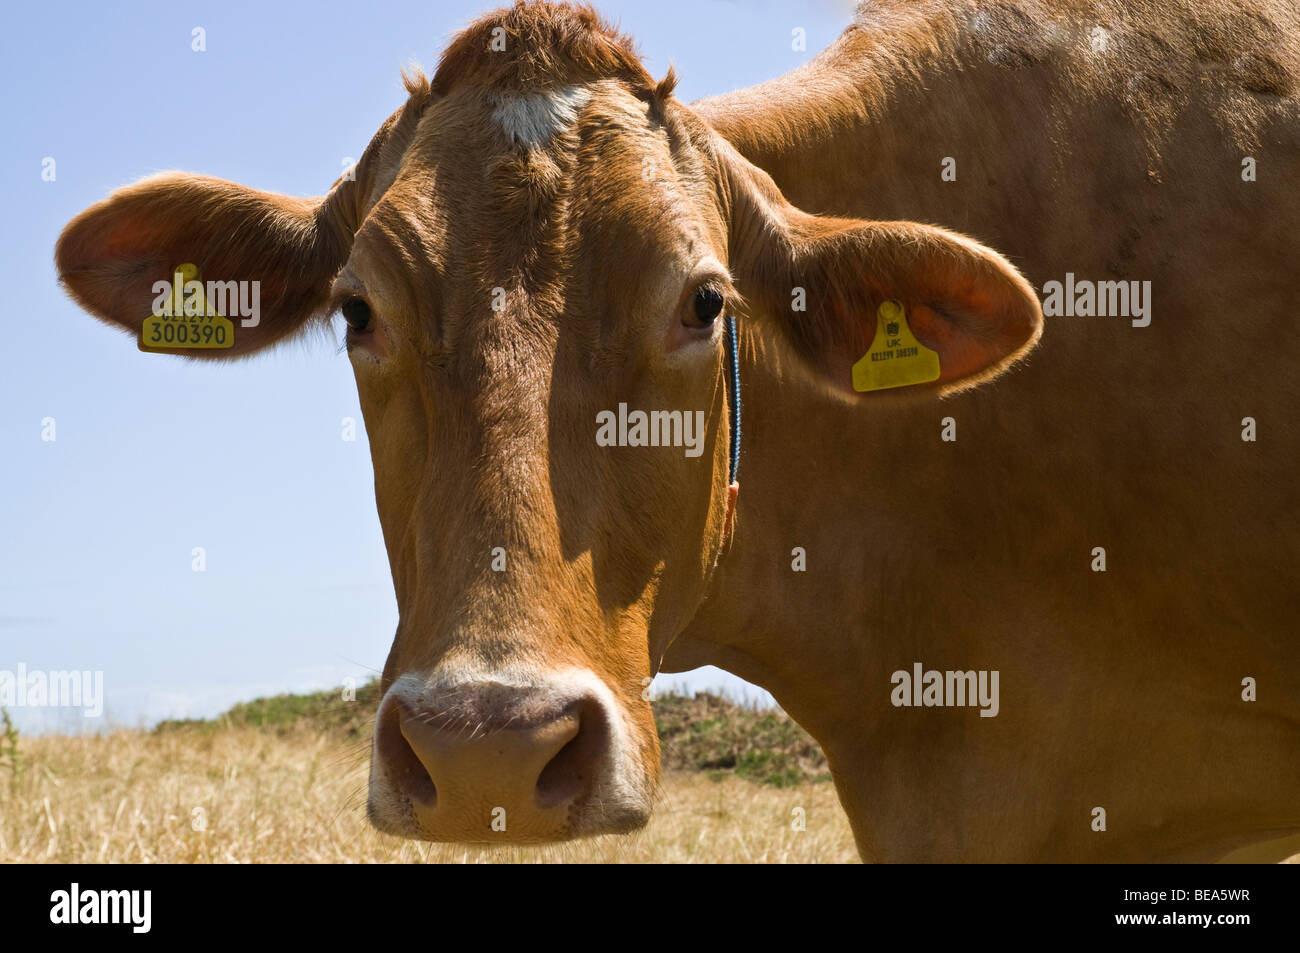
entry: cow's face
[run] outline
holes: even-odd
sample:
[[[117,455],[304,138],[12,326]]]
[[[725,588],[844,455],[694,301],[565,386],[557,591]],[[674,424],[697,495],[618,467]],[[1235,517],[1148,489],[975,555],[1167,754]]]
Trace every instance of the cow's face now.
[[[823,389],[857,400],[851,368],[872,345],[879,302],[902,300],[917,338],[938,353],[942,373],[912,390],[943,392],[991,377],[1034,343],[1042,321],[1031,288],[996,254],[962,237],[919,225],[816,219],[790,207],[771,183],[642,69],[626,42],[584,12],[538,5],[486,17],[454,43],[433,81],[409,80],[410,100],[380,130],[355,171],[322,200],[296,200],[193,176],[165,175],[129,187],[77,217],[60,240],[58,262],[65,284],[90,311],[139,333],[156,282],[182,261],[196,262],[206,278],[260,281],[262,314],[257,327],[237,329],[233,354],[252,352],[293,333],[314,317],[341,310],[372,449],[378,503],[401,614],[375,731],[369,811],[377,827],[409,836],[441,840],[545,840],[633,828],[646,821],[657,774],[657,737],[645,688],[665,650],[702,601],[730,525],[722,329],[725,314],[740,312],[749,356],[768,354]]]
[[[347,342],[371,442],[377,494],[402,619],[384,676],[388,691],[379,716],[371,794],[371,814],[384,828],[438,838],[488,837],[495,807],[505,808],[506,834],[539,837],[632,827],[645,820],[658,762],[655,728],[644,690],[664,650],[696,610],[718,550],[727,511],[727,442],[722,351],[723,308],[734,296],[716,187],[691,145],[665,114],[666,98],[611,79],[516,91],[460,83],[426,103],[391,184],[374,194],[331,295],[352,325]],[[618,418],[645,415],[660,446],[617,446]]]

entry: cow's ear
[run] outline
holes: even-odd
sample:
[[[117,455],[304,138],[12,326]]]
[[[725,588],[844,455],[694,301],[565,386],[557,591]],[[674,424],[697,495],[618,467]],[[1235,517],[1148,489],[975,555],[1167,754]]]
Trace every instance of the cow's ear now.
[[[137,336],[159,297],[160,282],[171,282],[179,264],[195,264],[202,282],[246,282],[243,301],[251,304],[256,286],[257,316],[232,316],[233,346],[219,349],[156,349],[197,357],[221,358],[250,354],[293,334],[324,310],[332,280],[346,259],[352,235],[338,211],[339,188],[328,198],[299,198],[253,190],[227,181],[180,173],[164,173],[118,190],[71,221],[60,235],[55,254],[60,279],[69,293],[90,313]]]
[[[879,222],[808,215],[788,203],[769,177],[722,143],[731,200],[731,266],[742,295],[755,306],[755,318],[774,322],[776,332],[801,365],[831,390],[847,396],[923,391],[945,394],[972,387],[999,374],[1034,346],[1042,331],[1042,310],[1032,287],[1004,257],[967,237],[935,227],[907,222]]]

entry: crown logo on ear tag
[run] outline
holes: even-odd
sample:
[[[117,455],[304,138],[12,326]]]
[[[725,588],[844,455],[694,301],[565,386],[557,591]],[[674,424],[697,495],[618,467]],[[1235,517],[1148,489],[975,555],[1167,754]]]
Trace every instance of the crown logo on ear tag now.
[[[217,312],[211,302],[207,301],[197,265],[184,262],[173,269],[172,282],[158,281],[153,288],[155,295],[151,316],[147,317],[141,325],[138,346],[141,351],[181,349],[224,349],[233,346],[234,323]]]
[[[866,392],[937,381],[941,374],[939,354],[921,344],[915,337],[908,324],[904,307],[897,299],[887,299],[878,306],[876,332],[868,352],[852,366],[852,383],[855,391]]]

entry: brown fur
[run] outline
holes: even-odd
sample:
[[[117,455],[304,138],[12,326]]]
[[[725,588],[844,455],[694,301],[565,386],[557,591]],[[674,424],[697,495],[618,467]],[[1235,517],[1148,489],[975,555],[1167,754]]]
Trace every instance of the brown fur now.
[[[686,108],[590,9],[525,3],[484,17],[454,40],[432,80],[408,74],[409,103],[385,124],[349,180],[321,201],[291,200],[193,176],[156,179],[123,190],[70,223],[56,252],[63,281],[88,311],[138,329],[149,282],[189,255],[214,276],[271,281],[274,310],[238,353],[265,347],[349,296],[371,304],[373,329],[350,342],[401,619],[384,677],[434,674],[463,663],[595,671],[628,713],[636,762],[647,786],[657,771],[656,738],[641,683],[657,669],[716,663],[765,686],[824,744],[864,857],[889,860],[1202,858],[1297,828],[1297,670],[1285,660],[1295,612],[1295,523],[1296,393],[1285,251],[1297,226],[1295,64],[1293,7],[1280,4],[1119,6],[1020,2],[873,4],[826,54],[782,80]],[[679,322],[697,267],[711,257],[741,322],[746,425],[737,524],[725,550],[727,426],[720,340],[692,351]],[[942,353],[945,376],[933,385],[864,397],[847,384],[885,296],[903,299],[920,340]],[[1154,279],[1160,305],[1150,329],[1080,318],[1043,325],[1032,286],[1065,273]],[[618,406],[705,409],[709,436],[703,456],[595,447],[594,414]],[[1002,671],[1003,713],[891,708],[889,672],[912,665]],[[492,117],[506,96],[547,94],[576,83],[588,94],[573,123],[542,144],[517,144]],[[584,803],[557,837],[628,827],[638,810],[611,819]],[[1258,146],[1266,166],[1252,192],[1233,180],[1240,145]],[[1241,444],[1235,422],[1247,412],[1266,416],[1270,443]],[[385,821],[413,836],[454,837],[469,831],[428,831],[395,814]],[[1262,678],[1259,703],[1235,702],[1243,674]],[[956,445],[938,441],[938,419],[951,414],[961,423]],[[1111,38],[1110,60],[1086,52],[1095,25]],[[1113,570],[1088,572],[1091,546],[1107,545]],[[945,222],[1005,251],[1029,277],[977,240],[923,222]],[[958,156],[958,183],[939,182],[942,156]],[[1111,812],[1109,833],[1089,829],[1094,805]],[[789,571],[793,546],[808,550],[809,572]],[[490,571],[494,546],[506,548],[509,572]],[[793,287],[807,288],[808,311],[790,310]],[[494,29],[504,28],[506,52],[488,52]],[[1245,352],[1251,373],[1224,361]]]
[[[1153,281],[1153,324],[1138,330],[1121,318],[1048,318],[1038,350],[997,384],[932,406],[907,404],[873,416],[830,404],[790,375],[783,350],[761,334],[751,341],[741,531],[704,608],[665,661],[670,669],[713,662],[767,686],[825,745],[865,857],[883,860],[1204,860],[1300,828],[1300,680],[1294,636],[1300,544],[1294,467],[1300,453],[1291,260],[1299,221],[1300,134],[1298,12],[1294,3],[877,3],[865,5],[855,26],[807,68],[762,86],[697,103],[694,108],[802,208],[831,214],[942,221],[981,237],[1009,256],[1036,287],[1065,276]],[[943,710],[893,709],[885,696],[891,673],[918,660],[935,667],[1000,669],[1005,703],[993,726]],[[790,574],[779,558],[797,544],[808,549],[809,572]],[[1241,418],[1268,420],[1268,442],[1243,443]],[[1239,700],[1245,675],[1275,687],[1254,703]],[[1096,24],[1109,31],[1110,53],[1093,55],[1088,41]],[[958,421],[957,443],[939,442],[940,417]],[[1258,182],[1240,180],[1242,156],[1258,158]],[[1107,548],[1108,572],[1090,572],[1092,547]],[[942,157],[957,158],[957,182],[939,181]],[[1091,810],[1108,810],[1108,831],[1091,830]],[[1276,843],[1251,856],[1278,859],[1289,849]]]
[[[601,79],[618,79],[637,91],[651,91],[657,86],[642,65],[630,38],[615,31],[590,5],[545,7],[519,0],[514,7],[484,17],[457,36],[442,57],[431,87],[436,94],[445,95],[460,85],[475,85],[505,91],[530,90],[556,83]],[[495,50],[491,44],[501,30],[507,47],[502,51]]]

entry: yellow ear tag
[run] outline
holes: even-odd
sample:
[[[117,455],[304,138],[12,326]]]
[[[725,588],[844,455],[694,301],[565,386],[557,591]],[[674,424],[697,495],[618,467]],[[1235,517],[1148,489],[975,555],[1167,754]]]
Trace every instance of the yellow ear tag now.
[[[218,313],[205,298],[198,267],[191,263],[182,263],[173,270],[171,288],[154,298],[153,313],[142,322],[138,344],[140,350],[147,351],[178,349],[224,349],[233,346],[234,326],[232,321]]]
[[[921,344],[910,330],[902,303],[894,299],[887,299],[879,305],[874,339],[867,353],[852,366],[852,382],[855,391],[865,392],[936,381],[940,376],[940,363],[939,354]]]

